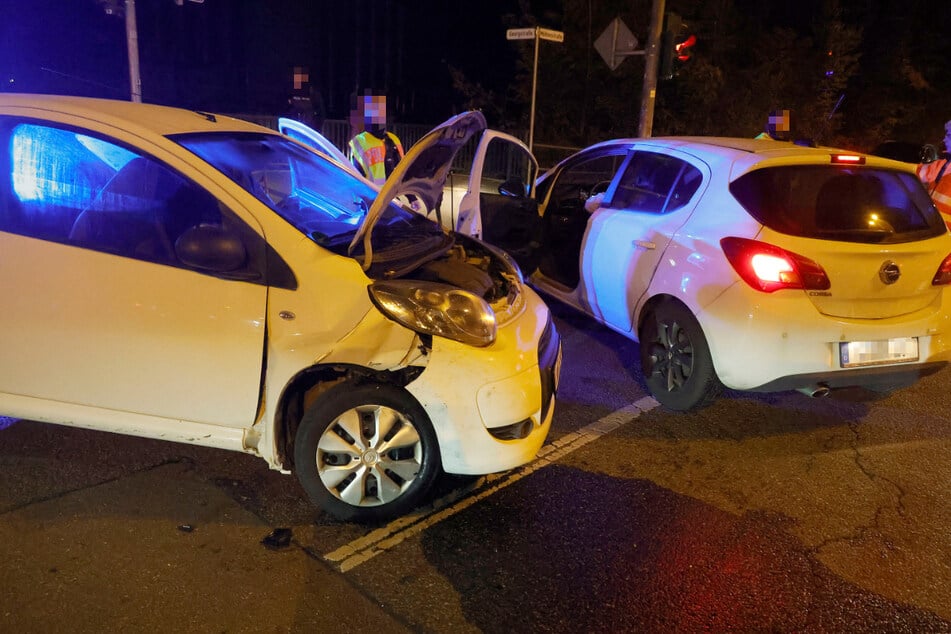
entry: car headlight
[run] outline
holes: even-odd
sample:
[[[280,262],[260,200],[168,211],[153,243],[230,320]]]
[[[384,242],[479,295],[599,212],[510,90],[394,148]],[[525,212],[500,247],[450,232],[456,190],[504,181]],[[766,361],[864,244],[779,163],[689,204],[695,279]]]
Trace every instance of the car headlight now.
[[[383,314],[416,332],[449,338],[472,346],[487,346],[495,340],[497,331],[495,314],[486,301],[474,294],[445,284],[421,281],[396,280],[396,281],[376,282],[369,287],[370,298]]]

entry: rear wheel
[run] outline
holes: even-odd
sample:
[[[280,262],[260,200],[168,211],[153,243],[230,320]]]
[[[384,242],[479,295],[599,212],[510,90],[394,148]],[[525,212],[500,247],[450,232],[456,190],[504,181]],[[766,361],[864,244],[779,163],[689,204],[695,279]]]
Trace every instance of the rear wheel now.
[[[339,519],[362,521],[387,519],[404,513],[413,508],[430,489],[439,471],[439,458],[435,433],[425,411],[411,395],[399,387],[379,384],[356,384],[347,382],[334,387],[319,398],[304,415],[295,442],[295,465],[298,478],[313,502]]]
[[[675,301],[667,301],[658,305],[647,314],[640,328],[640,353],[642,370],[647,387],[656,400],[669,409],[679,411],[695,410],[710,404],[719,394],[722,387],[716,375],[707,343],[701,327],[687,308]]]

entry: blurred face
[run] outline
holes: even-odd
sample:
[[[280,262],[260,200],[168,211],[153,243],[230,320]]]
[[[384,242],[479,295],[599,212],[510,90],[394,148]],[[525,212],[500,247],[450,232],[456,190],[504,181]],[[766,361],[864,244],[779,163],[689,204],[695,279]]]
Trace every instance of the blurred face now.
[[[790,132],[790,119],[789,110],[783,110],[778,112],[772,113],[769,117],[769,123],[771,128],[778,132]]]
[[[383,96],[374,96],[368,95],[364,97],[364,120],[366,125],[385,125],[386,121],[386,98]]]

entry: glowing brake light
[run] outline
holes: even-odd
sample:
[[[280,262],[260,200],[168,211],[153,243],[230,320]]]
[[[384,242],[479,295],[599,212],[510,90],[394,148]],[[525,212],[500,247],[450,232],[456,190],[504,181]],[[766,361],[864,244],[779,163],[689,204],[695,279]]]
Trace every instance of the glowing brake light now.
[[[850,165],[864,165],[866,161],[864,156],[852,154],[831,154],[831,164]]]
[[[945,257],[934,276],[932,281],[932,285],[945,285],[951,282],[951,253]]]
[[[750,264],[757,278],[766,281],[785,284],[796,283],[796,273],[795,269],[788,259],[767,254],[761,253],[755,253],[750,259]]]
[[[744,281],[753,288],[765,292],[772,292],[784,289],[827,290],[831,285],[827,275],[820,265],[810,259],[767,243],[736,237],[727,237],[720,240],[721,247],[729,262]],[[949,255],[948,265],[949,281],[951,281],[951,255]]]

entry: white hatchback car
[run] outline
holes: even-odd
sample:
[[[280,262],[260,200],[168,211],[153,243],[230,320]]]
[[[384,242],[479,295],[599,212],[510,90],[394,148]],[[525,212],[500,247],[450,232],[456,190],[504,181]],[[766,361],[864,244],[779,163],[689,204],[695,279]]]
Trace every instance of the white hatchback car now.
[[[837,387],[858,386],[884,391],[909,384],[948,363],[951,340],[951,233],[908,164],[826,148],[811,148],[766,140],[687,137],[613,140],[585,148],[547,172],[535,183],[510,183],[497,194],[483,193],[476,170],[460,212],[470,233],[504,249],[519,261],[534,287],[640,343],[640,361],[647,388],[660,403],[673,410],[689,410],[710,403],[723,387],[747,391],[797,390],[820,396]]]
[[[402,513],[420,502],[440,470],[457,474],[483,474],[520,466],[534,457],[549,431],[560,359],[560,342],[548,310],[507,255],[470,237],[455,235],[389,200],[407,190],[433,206],[457,147],[486,125],[480,113],[467,113],[446,122],[414,146],[381,192],[322,154],[272,130],[222,116],[127,102],[51,96],[2,94],[0,102],[0,280],[4,303],[0,316],[0,414],[17,417],[229,449],[261,456],[273,469],[295,472],[314,502],[341,518],[378,519]]]

